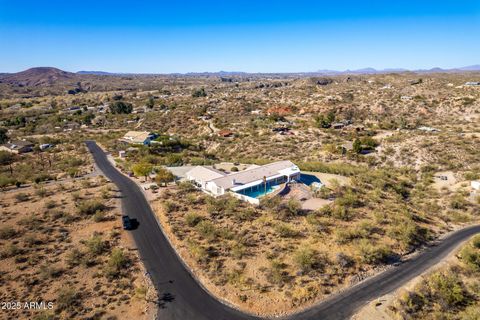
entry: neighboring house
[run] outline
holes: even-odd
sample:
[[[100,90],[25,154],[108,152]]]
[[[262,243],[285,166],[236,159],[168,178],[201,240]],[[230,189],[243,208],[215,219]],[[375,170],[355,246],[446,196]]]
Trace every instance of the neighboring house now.
[[[218,133],[219,136],[224,137],[229,137],[233,136],[233,132],[225,129],[221,130]]]
[[[153,133],[144,131],[129,131],[121,138],[118,140],[131,144],[136,144],[149,145],[153,139],[154,139],[158,136],[157,135]]]
[[[480,190],[480,180],[475,180],[477,181],[471,181],[471,187],[476,190]]]
[[[424,131],[427,132],[439,132],[440,130],[436,128],[425,126],[421,126],[417,128],[419,129],[418,130]]]
[[[243,171],[227,174],[205,167],[198,167],[193,169],[187,173],[187,179],[193,182],[204,191],[215,196],[225,195],[228,192],[242,200],[256,204],[260,204],[258,198],[265,195],[264,189],[268,193],[273,191],[279,184],[295,181],[299,181],[301,172],[295,164],[290,161],[278,161],[267,165],[250,167]]]
[[[47,144],[40,144],[39,148],[43,151],[51,148],[55,145],[51,144],[45,143]]]
[[[24,140],[13,140],[9,142],[1,146],[0,145],[0,150],[6,151],[18,154],[29,152],[33,151],[34,144],[28,141]]]

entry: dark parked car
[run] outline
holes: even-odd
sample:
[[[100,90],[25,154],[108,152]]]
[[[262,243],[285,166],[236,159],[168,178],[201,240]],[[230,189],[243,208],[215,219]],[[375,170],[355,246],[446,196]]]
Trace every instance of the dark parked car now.
[[[122,218],[123,229],[126,230],[131,230],[132,228],[132,221],[128,215],[123,215]]]

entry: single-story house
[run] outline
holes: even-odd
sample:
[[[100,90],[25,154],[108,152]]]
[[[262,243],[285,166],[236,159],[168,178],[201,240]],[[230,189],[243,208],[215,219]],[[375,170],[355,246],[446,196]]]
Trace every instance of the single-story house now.
[[[13,153],[19,154],[33,151],[34,144],[28,141],[24,140],[12,140],[5,144],[1,146],[0,145],[0,150],[7,151]]]
[[[480,86],[480,82],[475,81],[471,82],[473,81],[469,82],[466,82],[465,85],[468,86]]]
[[[145,131],[129,131],[121,138],[118,140],[131,144],[136,144],[149,145],[153,139],[154,139],[158,136],[157,135],[153,133]]]
[[[233,195],[243,200],[253,203],[258,204],[259,202],[258,198],[275,190],[279,184],[295,181],[299,181],[301,173],[299,168],[289,160],[270,163],[266,165],[250,167],[243,171],[227,174],[208,167],[197,167],[186,173],[187,178],[204,191],[215,196],[225,195],[228,191]]]

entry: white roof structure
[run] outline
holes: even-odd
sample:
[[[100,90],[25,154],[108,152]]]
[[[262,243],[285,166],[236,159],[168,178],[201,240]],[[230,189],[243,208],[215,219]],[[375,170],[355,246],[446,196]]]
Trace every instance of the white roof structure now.
[[[143,144],[151,135],[151,133],[146,131],[129,131],[123,136],[122,140],[128,142],[132,143],[136,143]]]
[[[480,180],[475,180],[477,181],[471,181],[471,187],[476,190],[480,190]]]
[[[197,166],[192,169],[186,173],[186,177],[189,179],[203,181],[209,181],[217,178],[224,177],[226,174],[218,170],[212,168],[201,166]]]
[[[231,174],[211,180],[210,183],[213,183],[217,186],[226,189],[232,188],[235,192],[234,186],[238,186],[243,188],[250,184],[254,185],[263,180],[264,177],[268,179],[284,176],[288,176],[300,172],[299,168],[293,163],[290,161],[286,160],[276,162]]]

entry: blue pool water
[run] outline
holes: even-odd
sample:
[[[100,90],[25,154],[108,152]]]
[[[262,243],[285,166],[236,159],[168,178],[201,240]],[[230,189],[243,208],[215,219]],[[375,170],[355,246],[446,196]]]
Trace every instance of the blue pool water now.
[[[313,183],[316,182],[321,183],[320,179],[313,175],[305,174],[302,173],[300,177],[300,182],[304,183],[305,185],[309,186]]]
[[[263,185],[249,189],[239,191],[238,193],[254,198],[259,198],[266,195],[271,193],[280,187],[277,185],[268,185],[267,183],[267,188],[265,193],[265,189]]]

